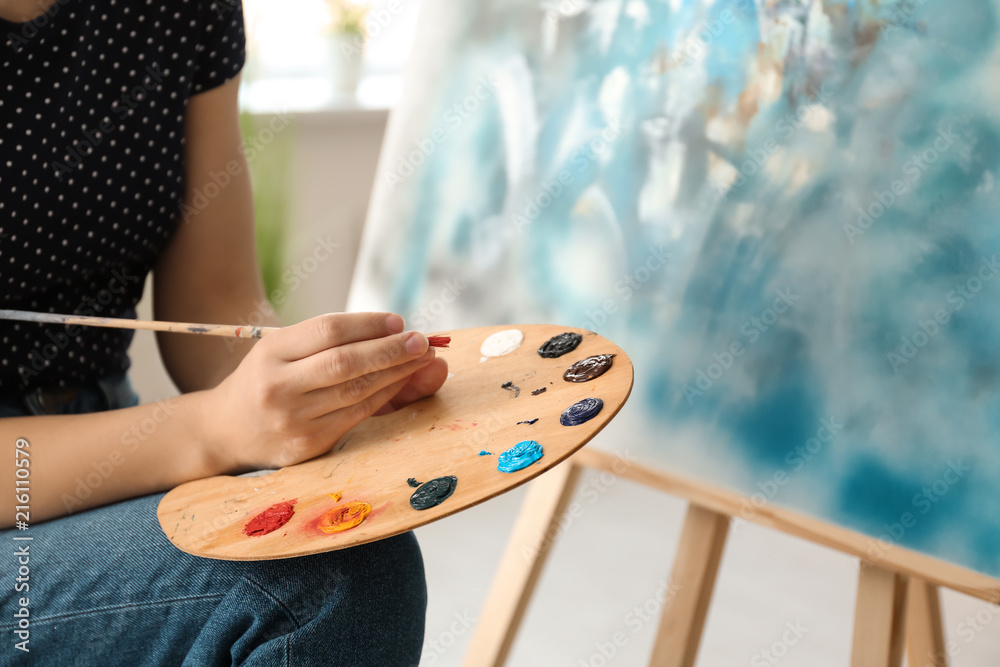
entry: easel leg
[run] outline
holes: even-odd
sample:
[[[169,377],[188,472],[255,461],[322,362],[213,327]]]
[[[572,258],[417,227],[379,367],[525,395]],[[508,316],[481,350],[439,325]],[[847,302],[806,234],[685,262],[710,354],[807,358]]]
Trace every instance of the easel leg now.
[[[671,577],[671,594],[664,606],[650,664],[654,667],[690,667],[694,666],[729,527],[728,516],[691,504],[688,509]]]
[[[563,463],[530,483],[529,490],[496,574],[493,584],[464,660],[464,665],[471,667],[500,667],[505,663],[521,621],[551,547],[559,520],[565,511],[582,469],[573,459]]]
[[[909,585],[909,600],[906,626],[908,667],[948,667],[948,662],[945,646],[940,603],[940,596],[938,587],[921,579],[911,577]]]
[[[859,576],[851,663],[852,667],[901,667],[904,651],[907,603],[908,577],[866,562],[862,562]]]

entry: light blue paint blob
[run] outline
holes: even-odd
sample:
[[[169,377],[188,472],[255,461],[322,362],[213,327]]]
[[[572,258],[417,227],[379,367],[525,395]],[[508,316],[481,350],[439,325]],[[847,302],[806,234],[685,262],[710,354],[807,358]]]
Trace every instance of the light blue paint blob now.
[[[484,456],[493,455],[493,453],[485,450],[481,450],[478,455],[480,456]]]
[[[531,440],[526,440],[518,443],[514,446],[500,454],[498,461],[498,470],[502,472],[511,473],[522,469],[539,460],[543,455],[543,448],[538,442]]]

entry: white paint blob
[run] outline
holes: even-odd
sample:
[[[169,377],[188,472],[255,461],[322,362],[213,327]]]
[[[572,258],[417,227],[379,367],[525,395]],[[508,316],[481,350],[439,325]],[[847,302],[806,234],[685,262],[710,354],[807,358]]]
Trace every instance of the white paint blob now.
[[[518,348],[523,343],[523,333],[515,328],[494,333],[484,340],[481,346],[482,362],[486,358],[503,356],[512,352]]]

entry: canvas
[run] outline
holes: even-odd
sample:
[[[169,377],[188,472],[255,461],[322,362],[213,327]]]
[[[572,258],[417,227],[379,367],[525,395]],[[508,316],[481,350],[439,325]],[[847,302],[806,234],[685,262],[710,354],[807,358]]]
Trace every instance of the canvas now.
[[[636,364],[635,390],[628,406],[593,446],[627,447],[641,463],[675,471],[747,495],[743,519],[773,503],[868,534],[871,559],[897,543],[992,575],[1000,575],[1000,437],[1000,340],[997,170],[1000,148],[997,3],[991,0],[705,2],[637,0],[491,1],[454,3],[426,0],[400,106],[391,119],[349,307],[392,309],[407,316],[409,326],[430,332],[487,324],[545,322],[592,329],[621,345]]]

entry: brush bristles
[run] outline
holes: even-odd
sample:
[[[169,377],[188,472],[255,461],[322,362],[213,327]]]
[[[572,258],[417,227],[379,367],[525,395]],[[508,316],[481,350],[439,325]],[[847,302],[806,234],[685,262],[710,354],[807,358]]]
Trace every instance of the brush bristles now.
[[[428,341],[430,346],[440,348],[448,348],[451,341],[451,336],[428,336]]]

